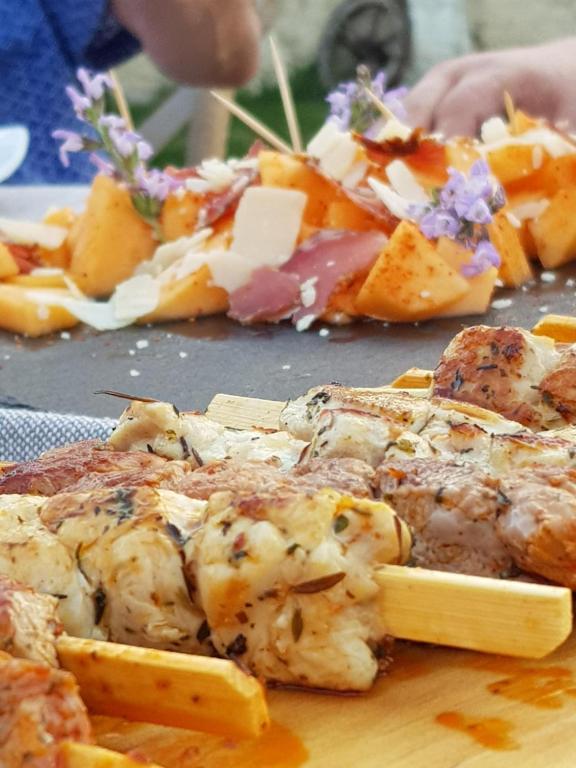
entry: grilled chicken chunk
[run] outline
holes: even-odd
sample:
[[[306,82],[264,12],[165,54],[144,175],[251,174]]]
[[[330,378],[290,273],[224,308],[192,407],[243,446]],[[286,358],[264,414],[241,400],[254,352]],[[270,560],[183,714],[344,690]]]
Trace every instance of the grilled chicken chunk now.
[[[58,599],[48,595],[42,595],[27,587],[0,576],[0,650],[14,656],[27,659],[56,667],[58,663],[56,652],[56,640],[62,629],[60,622],[57,618]]]
[[[74,550],[70,551],[40,520],[40,512],[44,499],[32,496],[4,495],[0,497],[0,574],[31,587],[41,593],[51,595],[59,600],[58,616],[69,633],[76,636],[104,639],[104,634],[94,628],[94,612],[93,589],[79,569]]]
[[[48,451],[37,459],[19,464],[6,473],[0,474],[0,494],[33,494],[51,496],[62,491],[87,490],[93,488],[133,487],[137,486],[172,487],[192,468],[185,462],[169,462],[159,456],[135,452],[118,452],[97,441],[86,441]]]
[[[576,590],[576,470],[559,467],[538,467],[511,473],[502,482],[503,501],[502,510],[497,522],[499,535],[519,567]]]
[[[208,500],[212,493],[228,491],[241,495],[289,490],[313,491],[328,487],[359,498],[371,496],[371,480],[373,473],[372,468],[363,462],[347,458],[319,461],[300,465],[289,471],[282,471],[274,462],[232,460],[215,462],[197,469],[184,478],[176,490],[192,498]]]
[[[205,611],[213,642],[219,653],[239,660],[255,674],[282,683],[339,690],[366,690],[376,677],[386,638],[385,620],[378,609],[378,590],[373,568],[383,563],[403,563],[408,556],[411,539],[407,528],[386,504],[343,496],[326,489],[316,493],[265,494],[236,498],[231,493],[214,494],[209,501],[205,523],[196,536],[196,553],[193,565],[200,604]]]
[[[186,545],[198,527],[205,504],[170,491],[143,487],[138,489],[109,489],[73,494],[61,494],[46,500],[40,514],[42,522],[68,552],[73,553],[78,570],[90,586],[93,599],[93,626],[108,639],[123,643],[185,652],[200,653],[209,650],[196,636],[204,618],[190,598],[183,572]]]
[[[180,413],[171,405],[164,403],[151,403],[135,401],[125,410],[109,440],[109,445],[116,450],[148,452],[171,459],[184,460],[196,467],[225,459],[248,460],[273,460],[286,469],[293,466],[306,446],[304,442],[294,439],[284,432],[273,432],[254,430],[238,430],[226,428],[202,414],[190,413]]]
[[[434,374],[432,395],[470,403],[492,410],[533,429],[544,429],[575,421],[576,354],[571,351],[561,354],[551,339],[535,335],[518,328],[493,328],[485,326],[474,326],[464,330],[455,337],[445,350]]]
[[[4,768],[57,768],[58,743],[67,740],[88,743],[93,743],[91,727],[86,709],[80,698],[75,680],[71,674],[33,661],[12,658],[0,659],[0,765]]]
[[[414,565],[439,570],[494,577],[505,576],[511,569],[514,561],[497,535],[496,524],[500,501],[498,482],[477,466],[436,459],[415,459],[411,460],[384,462],[376,471],[375,481],[381,495],[410,527],[414,537],[414,543],[411,554]]]

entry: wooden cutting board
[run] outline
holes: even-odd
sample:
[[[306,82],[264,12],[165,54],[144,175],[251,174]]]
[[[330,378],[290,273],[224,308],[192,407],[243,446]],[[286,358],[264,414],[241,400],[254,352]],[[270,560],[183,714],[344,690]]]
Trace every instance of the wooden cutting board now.
[[[359,768],[486,768],[514,766],[525,768],[572,768],[576,761],[576,654],[576,635],[548,659],[536,663],[436,647],[397,643],[392,668],[369,694],[352,697],[283,690],[269,691],[269,703],[274,726],[262,739],[242,742],[197,733],[95,717],[95,725],[100,745],[121,751],[135,749],[166,768],[245,768],[262,765],[271,768],[337,768],[351,766]],[[217,394],[206,412],[211,418],[236,428],[277,427],[280,403]]]

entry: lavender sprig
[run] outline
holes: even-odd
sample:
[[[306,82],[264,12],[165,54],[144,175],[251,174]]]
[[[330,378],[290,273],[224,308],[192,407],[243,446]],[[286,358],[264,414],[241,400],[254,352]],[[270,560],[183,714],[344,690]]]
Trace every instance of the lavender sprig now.
[[[473,165],[468,176],[452,168],[448,169],[449,179],[445,186],[434,191],[432,204],[424,205],[412,205],[409,213],[418,223],[421,231],[429,240],[444,236],[461,243],[468,249],[474,251],[470,262],[461,268],[462,274],[468,278],[481,274],[492,267],[498,267],[501,262],[498,252],[489,239],[488,225],[493,221],[494,214],[505,205],[505,197],[502,187],[491,178],[488,164],[482,160],[477,160]]]
[[[118,115],[104,113],[106,95],[112,89],[112,82],[107,75],[99,73],[93,76],[86,70],[81,68],[76,74],[83,90],[68,85],[66,89],[76,115],[80,121],[90,128],[90,135],[66,130],[53,131],[53,137],[62,142],[58,152],[61,160],[66,167],[70,164],[69,154],[88,151],[90,161],[95,165],[99,172],[122,181],[126,184],[135,208],[142,218],[151,225],[158,239],[162,239],[159,222],[162,205],[169,193],[180,187],[181,183],[168,174],[156,169],[147,169],[146,162],[153,156],[153,148],[140,135],[128,129],[124,120]],[[100,152],[104,153],[108,159],[103,158]]]
[[[366,67],[359,67],[356,81],[343,82],[325,98],[330,106],[330,120],[336,124],[341,130],[353,130],[370,138],[376,135],[382,124],[383,119],[381,113],[366,93],[367,88],[402,121],[407,120],[407,113],[403,105],[402,100],[409,89],[402,87],[387,91],[386,86],[387,77],[385,72],[380,70],[372,80],[369,71]]]

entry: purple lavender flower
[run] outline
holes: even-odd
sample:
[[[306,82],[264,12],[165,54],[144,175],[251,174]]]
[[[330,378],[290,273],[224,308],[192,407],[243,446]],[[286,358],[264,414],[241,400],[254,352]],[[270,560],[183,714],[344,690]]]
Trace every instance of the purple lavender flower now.
[[[382,71],[378,72],[372,80],[367,69],[361,72],[359,67],[359,75],[356,81],[341,82],[326,98],[331,110],[329,120],[335,123],[340,130],[352,129],[366,135],[373,134],[374,125],[382,121],[382,115],[366,94],[367,87],[401,120],[405,120],[407,114],[401,101],[407,92],[407,88],[399,88],[386,92],[386,73]]]
[[[463,265],[460,272],[466,277],[473,277],[483,273],[492,267],[499,267],[501,262],[500,257],[496,249],[490,241],[486,239],[482,239],[478,244],[469,264]]]
[[[101,116],[98,120],[98,125],[105,128],[119,130],[126,129],[126,124],[124,119],[118,115],[114,114],[106,114]]]
[[[76,73],[77,77],[83,88],[86,96],[90,101],[97,101],[102,98],[106,90],[112,88],[112,81],[108,75],[101,73],[91,76],[87,70],[83,68],[79,68]]]
[[[105,160],[96,153],[91,153],[89,157],[90,162],[97,168],[98,172],[111,177],[115,175],[115,169],[113,165],[109,162]]]
[[[110,139],[115,149],[122,158],[127,158],[133,155],[141,138],[137,133],[131,131],[114,128],[111,128],[108,133]]]
[[[181,185],[181,183],[168,174],[157,169],[152,169],[148,170],[141,166],[135,170],[135,179],[140,191],[153,200],[161,202],[165,200],[167,196]]]
[[[72,86],[67,86],[65,90],[71,102],[75,113],[78,118],[83,121],[85,120],[86,111],[92,107],[92,103],[90,99],[80,93],[77,89]]]
[[[429,239],[435,239],[444,236],[455,238],[460,230],[461,225],[459,219],[451,211],[443,210],[439,208],[433,208],[423,215],[419,222],[419,226],[422,233]]]
[[[68,153],[76,153],[82,151],[84,148],[84,140],[80,134],[66,130],[56,130],[51,134],[54,139],[63,141],[59,148],[59,156],[62,163],[67,168],[70,164]]]

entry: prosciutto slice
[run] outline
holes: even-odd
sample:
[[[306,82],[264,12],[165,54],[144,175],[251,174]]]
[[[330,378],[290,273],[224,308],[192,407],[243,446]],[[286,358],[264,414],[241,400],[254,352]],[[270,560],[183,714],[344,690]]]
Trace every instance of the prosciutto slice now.
[[[250,282],[230,294],[230,309],[227,315],[245,324],[260,322],[277,322],[290,316],[300,305],[300,283],[297,276],[269,267],[261,267],[252,274]]]
[[[299,247],[289,261],[281,267],[281,271],[296,276],[301,287],[308,285],[311,290],[303,290],[303,301],[292,317],[294,323],[303,329],[324,313],[331,295],[342,280],[369,270],[388,240],[382,232],[357,232],[338,230],[323,230],[310,238]],[[305,318],[309,319],[308,323],[303,322]]]

